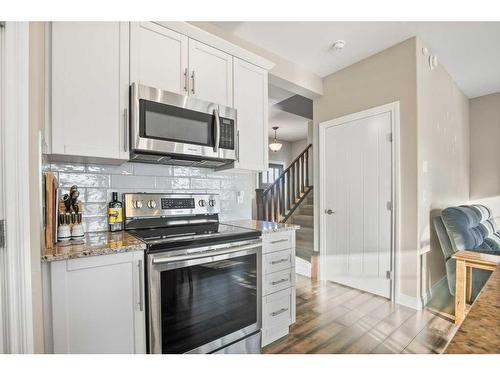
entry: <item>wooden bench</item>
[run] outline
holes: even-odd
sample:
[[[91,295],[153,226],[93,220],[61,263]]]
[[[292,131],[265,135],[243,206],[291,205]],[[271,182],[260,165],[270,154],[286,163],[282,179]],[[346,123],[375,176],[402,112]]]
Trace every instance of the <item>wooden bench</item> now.
[[[455,324],[459,324],[464,320],[467,303],[471,303],[472,283],[472,269],[474,268],[486,270],[490,271],[494,271],[500,262],[500,256],[469,251],[458,251],[451,257],[456,260],[456,279],[455,302]]]

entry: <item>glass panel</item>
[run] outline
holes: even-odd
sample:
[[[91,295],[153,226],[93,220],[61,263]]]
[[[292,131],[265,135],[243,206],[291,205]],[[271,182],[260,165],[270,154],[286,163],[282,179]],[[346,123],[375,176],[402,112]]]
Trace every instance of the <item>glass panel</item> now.
[[[231,259],[161,272],[162,353],[184,353],[257,322],[257,284],[256,253]]]
[[[146,136],[165,139],[169,139],[200,144],[208,145],[210,141],[209,125],[205,122],[189,119],[177,117],[161,113],[146,111]]]
[[[140,131],[142,137],[185,143],[197,144],[207,146],[213,146],[213,116],[209,114],[145,100],[140,100]]]

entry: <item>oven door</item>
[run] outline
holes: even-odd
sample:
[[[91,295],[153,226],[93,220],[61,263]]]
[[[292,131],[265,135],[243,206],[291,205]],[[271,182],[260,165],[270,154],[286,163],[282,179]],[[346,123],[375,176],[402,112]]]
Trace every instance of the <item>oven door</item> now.
[[[211,353],[259,331],[261,327],[260,312],[260,267],[261,239],[188,250],[182,254],[174,255],[163,253],[148,255],[149,337],[149,353]]]
[[[160,154],[190,155],[202,158],[236,160],[235,140],[237,131],[236,126],[236,110],[205,101],[134,83],[131,87],[131,146],[133,151]]]

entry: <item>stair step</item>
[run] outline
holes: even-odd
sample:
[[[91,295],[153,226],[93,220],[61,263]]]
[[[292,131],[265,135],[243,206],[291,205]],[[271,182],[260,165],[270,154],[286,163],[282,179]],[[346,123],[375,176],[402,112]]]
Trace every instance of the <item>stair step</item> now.
[[[304,215],[300,214],[298,215],[293,215],[292,218],[292,223],[299,225],[302,227],[308,228],[312,228],[313,226],[314,221],[314,217],[310,215]]]
[[[311,250],[314,246],[314,240],[305,240],[301,239],[301,240],[296,239],[296,247],[307,248],[311,248]]]
[[[299,241],[314,241],[313,228],[309,228],[305,227],[296,231],[296,239]]]
[[[306,204],[304,201],[299,207],[297,210],[301,215],[313,215],[314,211],[314,208],[312,204]]]

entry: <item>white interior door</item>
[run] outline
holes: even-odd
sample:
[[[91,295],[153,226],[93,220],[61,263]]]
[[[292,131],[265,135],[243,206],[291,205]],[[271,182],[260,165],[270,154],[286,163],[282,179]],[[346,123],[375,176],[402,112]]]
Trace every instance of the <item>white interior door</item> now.
[[[322,172],[321,201],[322,210],[321,231],[323,263],[322,278],[363,290],[389,298],[391,294],[391,284],[388,272],[391,268],[392,218],[392,139],[391,130],[392,126],[391,111],[360,117],[345,116],[345,121],[334,120],[322,124],[320,158],[320,167]]]

